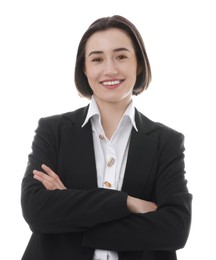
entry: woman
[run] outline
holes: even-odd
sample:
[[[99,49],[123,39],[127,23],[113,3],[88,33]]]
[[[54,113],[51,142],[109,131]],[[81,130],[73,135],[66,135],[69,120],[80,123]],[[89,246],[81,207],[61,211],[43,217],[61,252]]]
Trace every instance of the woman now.
[[[88,106],[72,112],[41,119],[34,138],[27,168],[22,184],[22,204],[23,214],[33,233],[22,259],[27,260],[41,259],[110,260],[143,259],[172,260],[176,259],[176,250],[185,246],[188,237],[191,219],[191,198],[184,175],[184,138],[182,134],[159,123],[153,122],[137,111],[133,104],[132,95],[137,95],[147,88],[151,79],[151,72],[148,59],[141,36],[134,25],[123,17],[117,15],[96,20],[87,30],[81,40],[78,48],[75,72],[75,82],[79,93],[92,100]]]

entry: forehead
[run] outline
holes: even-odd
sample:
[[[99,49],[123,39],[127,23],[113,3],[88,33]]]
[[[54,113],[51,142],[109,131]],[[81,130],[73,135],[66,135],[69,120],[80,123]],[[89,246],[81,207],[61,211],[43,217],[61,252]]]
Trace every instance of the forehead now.
[[[90,51],[93,49],[100,49],[113,48],[113,49],[122,47],[126,47],[132,49],[133,49],[133,45],[131,40],[127,33],[120,29],[116,28],[112,28],[102,31],[98,31],[94,33],[94,34],[90,36],[86,43],[86,52]]]

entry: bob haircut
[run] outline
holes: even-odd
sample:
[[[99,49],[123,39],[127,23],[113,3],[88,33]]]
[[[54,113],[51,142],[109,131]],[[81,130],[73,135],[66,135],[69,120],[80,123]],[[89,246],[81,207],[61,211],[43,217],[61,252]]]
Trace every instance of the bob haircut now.
[[[151,69],[150,65],[144,45],[142,37],[137,29],[130,21],[123,17],[118,15],[116,15],[109,17],[105,17],[98,19],[92,23],[84,34],[81,39],[78,47],[76,60],[75,67],[75,84],[77,89],[81,96],[83,96],[87,98],[91,98],[93,92],[89,85],[87,78],[84,72],[85,60],[85,50],[86,44],[89,38],[96,32],[101,31],[107,30],[111,28],[115,28],[120,29],[128,35],[131,40],[136,54],[138,71],[136,81],[133,90],[133,95],[138,95],[146,89],[147,89],[151,80]]]

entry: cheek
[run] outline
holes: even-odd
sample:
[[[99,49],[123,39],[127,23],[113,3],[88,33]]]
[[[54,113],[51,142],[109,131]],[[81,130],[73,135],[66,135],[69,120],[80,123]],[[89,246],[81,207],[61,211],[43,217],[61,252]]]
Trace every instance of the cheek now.
[[[86,65],[85,63],[84,70],[85,74],[87,78],[91,77],[91,76],[93,72],[92,67],[87,63]]]
[[[95,70],[88,68],[86,68],[85,73],[85,74],[87,78],[87,80],[91,89],[94,89],[95,82],[97,81],[97,72],[96,74]]]
[[[136,66],[130,66],[128,69],[128,75],[130,75],[131,79],[136,80],[138,73],[137,74],[138,70]]]
[[[85,73],[87,78],[89,82],[94,80],[94,73],[93,75],[92,71],[87,70],[86,73]]]
[[[88,80],[90,81],[94,81],[98,79],[99,75],[99,74],[98,70],[97,70],[93,68],[86,68],[85,74]]]
[[[92,68],[91,64],[89,62],[85,62],[84,64],[84,68],[83,69],[85,74],[87,78],[91,77],[93,69]]]

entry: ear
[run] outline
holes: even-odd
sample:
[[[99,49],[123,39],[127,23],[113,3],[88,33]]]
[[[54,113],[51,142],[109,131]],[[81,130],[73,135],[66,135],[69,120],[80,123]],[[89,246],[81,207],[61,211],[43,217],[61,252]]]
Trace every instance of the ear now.
[[[86,77],[86,72],[85,65],[83,65],[83,71]]]
[[[137,76],[141,74],[142,72],[142,68],[140,64],[138,64],[137,67]]]

